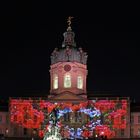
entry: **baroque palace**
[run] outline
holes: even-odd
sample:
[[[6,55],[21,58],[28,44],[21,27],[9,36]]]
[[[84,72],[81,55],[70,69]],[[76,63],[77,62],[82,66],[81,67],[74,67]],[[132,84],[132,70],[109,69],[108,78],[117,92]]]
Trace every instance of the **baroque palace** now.
[[[38,98],[38,97],[25,98],[25,97],[10,98],[7,105],[0,103],[0,134],[9,137],[40,137],[44,139],[85,139],[102,136],[105,136],[109,138],[121,138],[140,137],[140,109],[136,105],[134,109],[134,107],[130,105],[130,101],[129,97],[119,97],[111,95],[101,95],[100,93],[91,97],[87,97],[86,81],[88,73],[87,66],[87,61],[88,55],[82,48],[78,48],[74,40],[75,34],[72,30],[71,25],[71,17],[68,18],[68,26],[66,32],[62,35],[64,35],[64,40],[61,48],[55,48],[51,55],[50,76],[51,87],[50,88],[50,94],[47,98],[42,97]],[[9,109],[5,109],[6,106]]]

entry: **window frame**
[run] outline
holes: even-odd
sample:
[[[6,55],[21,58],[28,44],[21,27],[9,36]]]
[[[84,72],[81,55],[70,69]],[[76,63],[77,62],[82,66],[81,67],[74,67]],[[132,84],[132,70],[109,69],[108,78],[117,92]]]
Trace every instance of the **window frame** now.
[[[59,81],[58,76],[59,75],[55,74],[53,76],[53,87],[54,91],[56,89],[58,89],[58,79]]]
[[[1,124],[3,120],[3,116],[1,115],[0,115],[0,122]]]
[[[71,75],[70,73],[66,73],[64,76],[64,82],[63,80],[64,86],[64,88],[71,88],[72,84]],[[67,84],[67,82],[68,82],[68,83]]]
[[[125,129],[121,129],[121,136],[125,136]]]
[[[134,115],[131,115],[131,124],[135,123],[134,122]]]
[[[138,115],[138,124],[140,124],[140,115]]]
[[[83,89],[83,76],[79,75],[77,77],[77,88],[79,89]]]

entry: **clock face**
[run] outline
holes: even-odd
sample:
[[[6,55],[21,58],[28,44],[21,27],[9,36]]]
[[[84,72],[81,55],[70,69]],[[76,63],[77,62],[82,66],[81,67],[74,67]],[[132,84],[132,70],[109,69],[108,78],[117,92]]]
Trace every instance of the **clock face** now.
[[[69,71],[71,70],[71,66],[67,64],[67,65],[64,66],[64,70],[68,72]]]

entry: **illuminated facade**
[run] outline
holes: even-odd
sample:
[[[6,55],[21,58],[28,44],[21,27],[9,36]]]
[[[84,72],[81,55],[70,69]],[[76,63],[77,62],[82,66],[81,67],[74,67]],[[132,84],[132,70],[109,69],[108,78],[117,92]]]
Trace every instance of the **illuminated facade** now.
[[[66,32],[64,34],[64,40],[62,44],[62,49],[55,48],[51,55],[50,78],[50,95],[45,99],[40,97],[39,99],[35,98],[11,98],[9,106],[9,115],[10,119],[8,136],[27,137],[39,136],[48,139],[52,139],[52,135],[56,137],[56,132],[57,130],[58,139],[65,138],[75,139],[76,138],[81,139],[85,138],[90,138],[103,135],[112,138],[112,137],[119,138],[130,138],[130,105],[129,98],[125,97],[104,97],[94,96],[89,99],[87,98],[86,81],[88,72],[87,67],[87,53],[81,48],[77,48],[74,38],[75,35],[71,28],[69,19],[69,25]]]
[[[131,106],[131,117],[130,115],[131,119],[130,124],[131,122],[130,134],[132,138],[140,138],[140,104],[136,103],[133,103]]]

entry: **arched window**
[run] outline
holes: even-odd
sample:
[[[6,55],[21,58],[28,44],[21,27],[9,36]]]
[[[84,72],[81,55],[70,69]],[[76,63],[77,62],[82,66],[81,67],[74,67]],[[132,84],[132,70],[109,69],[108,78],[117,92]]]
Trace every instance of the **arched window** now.
[[[53,78],[53,89],[58,89],[58,76],[55,74]]]
[[[83,89],[83,77],[82,76],[78,76],[77,79],[77,88],[79,89]]]
[[[64,87],[66,88],[70,88],[71,86],[71,75],[70,74],[66,74],[64,77]]]

